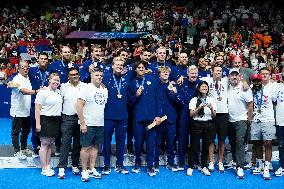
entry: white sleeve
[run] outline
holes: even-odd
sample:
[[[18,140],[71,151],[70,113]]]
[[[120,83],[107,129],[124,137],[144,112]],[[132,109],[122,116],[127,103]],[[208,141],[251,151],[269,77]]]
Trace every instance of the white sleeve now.
[[[189,110],[195,110],[196,109],[197,99],[196,97],[195,97],[191,99],[189,105]]]
[[[43,105],[44,103],[44,102],[46,95],[44,90],[40,90],[37,94],[36,96],[35,103],[38,104]]]
[[[17,87],[13,88],[14,91],[19,92],[21,92],[19,91],[23,88],[23,84],[19,78],[17,74],[12,80],[13,83],[15,84],[19,84],[19,87]]]
[[[246,90],[248,91],[243,91],[243,98],[246,103],[252,102],[253,101],[253,97],[252,90],[250,89]]]
[[[86,90],[86,86],[82,87],[82,88],[79,93],[78,98],[79,99],[84,100],[82,101],[87,101],[87,97],[88,91]]]

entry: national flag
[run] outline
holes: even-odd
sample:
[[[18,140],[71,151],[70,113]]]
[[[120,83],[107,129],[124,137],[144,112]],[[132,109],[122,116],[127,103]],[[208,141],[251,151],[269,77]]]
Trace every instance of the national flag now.
[[[19,41],[18,45],[19,45],[18,49],[20,53],[22,60],[31,60],[32,57],[36,57],[37,58],[39,52],[47,52],[50,59],[52,50],[51,48],[50,43],[49,41],[44,39],[39,39],[41,40],[31,41]]]

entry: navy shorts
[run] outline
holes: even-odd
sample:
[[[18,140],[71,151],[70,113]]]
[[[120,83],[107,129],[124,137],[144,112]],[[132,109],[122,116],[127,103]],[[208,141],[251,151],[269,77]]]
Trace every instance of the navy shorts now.
[[[96,145],[99,145],[104,143],[104,127],[102,126],[88,126],[87,128],[87,132],[83,134],[81,131],[80,136],[80,143],[82,146],[83,147],[88,147]]]

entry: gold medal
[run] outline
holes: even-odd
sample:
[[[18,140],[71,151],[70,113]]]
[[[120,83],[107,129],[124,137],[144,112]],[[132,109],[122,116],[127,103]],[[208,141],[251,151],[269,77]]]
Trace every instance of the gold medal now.
[[[117,98],[121,99],[122,97],[122,95],[121,94],[117,94]]]

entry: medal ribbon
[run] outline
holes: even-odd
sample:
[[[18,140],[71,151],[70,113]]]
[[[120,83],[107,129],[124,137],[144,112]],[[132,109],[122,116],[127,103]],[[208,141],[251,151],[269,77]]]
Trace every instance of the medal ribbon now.
[[[218,97],[220,97],[221,90],[219,90],[219,85],[217,80],[215,83],[215,89],[217,93]]]
[[[44,85],[44,83],[46,79],[47,75],[46,71],[44,71],[44,75],[41,74],[43,73],[39,70],[40,79],[41,81],[41,85],[39,86],[43,87]]]
[[[113,74],[114,83],[115,81],[115,86],[119,95],[120,94],[121,94],[120,90],[121,91],[122,84],[122,80],[121,77],[117,79],[119,79],[119,84],[118,82],[114,75]]]

